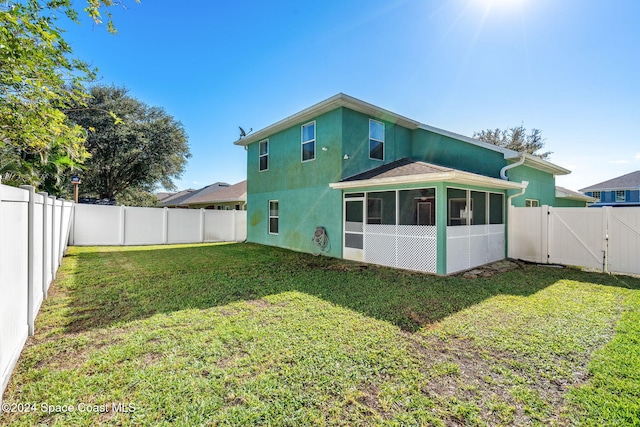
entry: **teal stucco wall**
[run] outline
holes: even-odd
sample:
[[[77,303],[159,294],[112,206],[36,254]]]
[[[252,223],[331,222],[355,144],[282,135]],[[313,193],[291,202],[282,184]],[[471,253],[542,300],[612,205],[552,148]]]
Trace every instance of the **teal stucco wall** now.
[[[403,158],[411,157],[412,130],[380,119],[374,119],[385,124],[384,160],[369,159],[369,122],[370,116],[342,107],[343,121],[342,133],[343,139],[343,156],[348,155],[349,159],[343,161],[343,169],[342,178],[349,177],[394,161]]]
[[[315,160],[301,162],[301,126],[310,121],[300,123],[269,137],[269,168],[265,171],[259,171],[259,142],[249,144],[247,152],[247,175],[248,179],[247,198],[248,221],[247,234],[247,241],[263,244],[282,247],[304,252],[311,252],[310,245],[316,226],[324,226],[331,241],[331,248],[327,255],[341,257],[342,203],[342,191],[331,189],[327,184],[341,180],[342,164],[342,109],[336,109],[315,118],[316,126]],[[268,233],[269,214],[269,200],[279,200],[279,232],[276,236]]]
[[[519,182],[528,181],[529,184],[524,195],[512,199],[512,205],[516,207],[524,207],[527,199],[533,199],[538,200],[540,206],[544,205],[555,206],[556,199],[555,194],[555,178],[552,174],[531,168],[525,165],[521,165],[507,171],[506,174],[510,181]],[[518,193],[520,191],[514,190],[509,192],[509,195]]]
[[[412,158],[422,161],[499,179],[501,168],[507,164],[502,153],[491,150],[422,129],[416,129],[413,134],[412,147]]]

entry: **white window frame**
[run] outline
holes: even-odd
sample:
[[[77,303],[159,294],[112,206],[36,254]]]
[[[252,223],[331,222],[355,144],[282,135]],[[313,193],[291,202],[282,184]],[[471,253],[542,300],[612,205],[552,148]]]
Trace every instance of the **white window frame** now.
[[[302,125],[301,126],[301,162],[305,163],[306,162],[314,161],[316,158],[316,122],[315,120]],[[309,159],[304,160],[304,146],[307,144],[313,144],[313,157]],[[313,139],[305,141],[304,138],[304,128],[310,125],[313,125]]]
[[[385,123],[373,119],[369,119],[369,145],[368,149],[369,153],[369,159],[371,160],[384,161],[385,155],[385,134],[386,130]],[[382,160],[371,156],[372,151],[371,148],[371,140],[382,143]],[[377,123],[382,125],[382,140],[376,138],[372,138],[371,131],[371,122]]]
[[[592,193],[592,197],[596,199],[595,201],[596,203],[601,201],[601,191],[593,191]]]
[[[525,207],[540,207],[539,200],[535,199],[526,199],[525,202]]]
[[[624,190],[615,190],[615,202],[617,203],[626,201],[626,191]],[[619,194],[621,194],[621,197],[619,197]]]
[[[268,230],[269,234],[274,235],[278,235],[279,233],[279,201],[277,200],[269,200],[268,203]],[[271,229],[271,219],[277,219],[278,227],[277,225],[278,231],[276,232],[272,232]],[[277,215],[272,215],[271,212],[272,212],[271,205],[273,203],[277,203],[278,205],[277,211]]]
[[[265,139],[265,140],[260,141],[258,146],[259,154],[259,172],[269,171],[269,139]],[[267,162],[267,166],[265,169],[261,169],[261,159],[266,156]],[[265,154],[261,154],[261,149],[260,145],[263,143],[267,144],[266,145],[266,152]]]

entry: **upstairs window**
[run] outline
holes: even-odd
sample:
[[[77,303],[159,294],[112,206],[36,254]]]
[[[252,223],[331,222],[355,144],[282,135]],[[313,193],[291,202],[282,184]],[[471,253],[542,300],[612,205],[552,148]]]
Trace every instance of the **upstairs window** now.
[[[593,191],[592,193],[592,197],[596,199],[595,201],[596,203],[601,201],[601,192],[599,191]]]
[[[316,139],[315,126],[315,121],[309,123],[302,126],[301,131],[301,154],[302,162],[310,161],[315,159],[315,143]]]
[[[269,143],[269,139],[262,141],[259,144],[259,171],[263,171],[268,170]]]
[[[618,202],[625,202],[626,199],[625,192],[624,190],[616,190],[615,193],[615,201]]]
[[[369,158],[376,160],[384,160],[384,147],[385,127],[384,123],[369,119]]]

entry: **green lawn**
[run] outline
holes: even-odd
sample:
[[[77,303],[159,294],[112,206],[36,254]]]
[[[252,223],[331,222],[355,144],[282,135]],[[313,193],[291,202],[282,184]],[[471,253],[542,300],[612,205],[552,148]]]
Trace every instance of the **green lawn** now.
[[[33,404],[22,412],[1,414],[2,425],[181,425],[270,425],[274,426],[353,425],[640,425],[640,279],[529,265],[488,278],[437,277],[313,256],[250,244],[146,247],[71,248],[38,317],[35,336],[30,338],[3,399],[6,404]]]

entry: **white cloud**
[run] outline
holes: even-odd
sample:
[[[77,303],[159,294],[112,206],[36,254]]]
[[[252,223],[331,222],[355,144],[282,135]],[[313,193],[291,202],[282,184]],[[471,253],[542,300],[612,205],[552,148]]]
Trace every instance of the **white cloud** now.
[[[614,161],[610,161],[607,163],[614,164],[627,164],[630,162],[627,160],[612,160]],[[635,157],[638,158],[638,156]]]
[[[635,158],[636,160],[640,161],[640,152],[638,153],[636,153]]]

